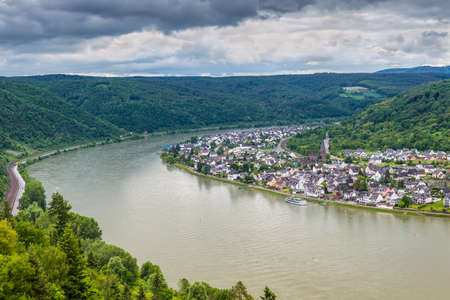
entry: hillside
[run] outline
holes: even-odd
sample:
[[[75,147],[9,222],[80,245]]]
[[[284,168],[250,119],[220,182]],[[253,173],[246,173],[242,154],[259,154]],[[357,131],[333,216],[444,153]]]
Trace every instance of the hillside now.
[[[404,68],[398,68],[386,69],[378,71],[377,73],[441,73],[450,74],[450,66],[439,67],[425,66],[418,66],[420,67]]]
[[[4,81],[0,81],[0,122],[0,149],[14,146],[10,139],[30,146],[34,148],[42,148],[65,144],[70,144],[103,137],[110,137],[119,135],[121,131],[115,126],[106,121],[101,120],[89,113],[63,100],[51,93],[45,90],[27,85]]]
[[[312,150],[319,150],[321,139],[328,130],[330,137],[330,150],[335,153],[341,150],[362,148],[368,150],[374,150],[390,148],[416,148],[420,150],[432,149],[437,150],[450,151],[450,80],[424,84],[391,99],[371,106],[341,124],[315,130],[298,135],[288,142],[288,147],[293,150],[305,154]]]
[[[378,102],[422,83],[450,77],[444,74],[316,74],[306,75],[212,78],[208,77],[122,78],[108,78],[56,75],[12,78],[10,80],[40,87],[49,91],[70,103],[100,118],[108,121],[121,128],[132,131],[150,131],[242,123],[249,124],[289,124],[326,118],[339,118],[349,116],[371,104]],[[356,85],[368,88],[368,93],[354,97],[342,93],[342,87]]]

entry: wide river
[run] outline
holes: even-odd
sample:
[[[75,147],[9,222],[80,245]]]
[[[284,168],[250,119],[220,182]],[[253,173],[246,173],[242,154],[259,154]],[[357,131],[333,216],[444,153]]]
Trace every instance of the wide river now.
[[[180,134],[104,146],[67,153],[47,159],[29,167],[29,173],[43,182],[48,194],[59,191],[69,200],[75,212],[96,218],[103,230],[103,238],[108,242],[124,248],[137,258],[140,264],[148,260],[160,265],[170,285],[176,289],[179,278],[185,277],[191,281],[206,281],[214,286],[224,288],[229,287],[241,279],[253,295],[259,296],[266,284],[282,299],[425,299],[429,300],[450,299],[450,218],[397,215],[353,208],[325,207],[315,204],[299,207],[286,204],[281,197],[257,191],[239,190],[237,186],[198,177],[163,164],[157,154],[161,145],[182,141],[193,134]]]

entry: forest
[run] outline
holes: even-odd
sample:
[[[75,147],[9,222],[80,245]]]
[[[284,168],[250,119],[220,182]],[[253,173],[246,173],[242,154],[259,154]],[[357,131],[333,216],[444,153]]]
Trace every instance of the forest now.
[[[330,151],[335,154],[343,150],[354,150],[360,148],[371,151],[382,150],[389,148],[400,149],[405,148],[422,150],[433,150],[450,151],[450,79],[437,82],[428,83],[412,89],[393,98],[371,106],[338,125],[333,125],[302,133],[291,139],[288,143],[289,148],[307,156],[312,150],[318,151],[323,138],[328,130],[330,138]]]
[[[117,136],[126,131],[131,131],[139,133],[235,124],[264,125],[301,123],[312,121],[345,118],[371,105],[425,82],[449,78],[450,74],[429,73],[425,74],[324,74],[217,78],[205,77],[171,77],[153,78],[145,77],[113,78],[55,75],[24,77],[0,78],[0,105],[5,108],[0,113],[0,127],[11,139],[36,147],[46,147],[57,144],[78,142],[83,140],[101,137]],[[372,92],[361,97],[348,97],[342,94],[342,86],[364,86]]]

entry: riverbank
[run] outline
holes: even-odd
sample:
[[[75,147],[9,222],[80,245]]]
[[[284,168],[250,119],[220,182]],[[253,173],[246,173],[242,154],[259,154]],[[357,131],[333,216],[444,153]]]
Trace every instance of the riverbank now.
[[[304,195],[297,194],[297,196],[303,197],[309,202],[317,203],[321,203],[325,202],[327,205],[331,205],[341,207],[347,207],[381,212],[405,215],[423,216],[444,217],[450,217],[450,214],[439,213],[422,211],[418,210],[408,209],[399,209],[401,208],[388,209],[376,207],[366,206],[339,201],[335,201],[323,199],[319,199],[309,198]],[[246,187],[248,189],[260,191],[284,197],[292,197],[293,194],[280,191],[273,190],[258,186],[247,184],[226,179],[210,175],[206,175],[202,173],[196,171],[185,165],[177,163],[178,164],[170,164],[168,165],[173,166],[185,171],[193,175],[210,179],[238,186]]]

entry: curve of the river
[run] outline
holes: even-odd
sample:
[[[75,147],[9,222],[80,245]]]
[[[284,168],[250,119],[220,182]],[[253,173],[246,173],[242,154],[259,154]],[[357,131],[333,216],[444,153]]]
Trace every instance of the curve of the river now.
[[[218,287],[230,287],[238,280],[242,280],[254,295],[260,295],[265,284],[274,289],[281,299],[434,299],[448,299],[448,284],[450,276],[450,219],[444,218],[397,215],[345,207],[324,207],[313,204],[303,207],[287,205],[282,198],[264,192],[240,190],[235,186],[195,176],[163,164],[158,157],[159,146],[185,139],[192,134],[160,137],[75,151],[50,158],[29,167],[29,173],[43,182],[48,195],[57,190],[63,193],[78,213],[96,218],[102,227],[104,240],[122,247],[137,257],[140,263],[149,260],[161,266],[170,285],[175,288],[179,278],[186,277],[191,281],[202,280]]]

